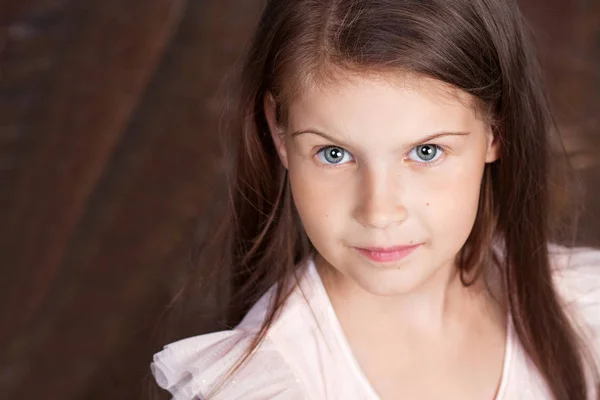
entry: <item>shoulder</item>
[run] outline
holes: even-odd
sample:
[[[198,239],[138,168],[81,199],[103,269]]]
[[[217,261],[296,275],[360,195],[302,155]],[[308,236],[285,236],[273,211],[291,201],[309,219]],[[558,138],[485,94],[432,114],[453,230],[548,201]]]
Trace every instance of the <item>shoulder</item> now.
[[[598,249],[579,247],[572,248],[554,245],[549,247],[550,259],[554,280],[560,295],[568,302],[572,302],[576,303],[581,307],[600,307],[600,250]]]
[[[252,308],[235,329],[206,334],[188,338],[166,345],[163,350],[154,355],[151,370],[158,385],[172,394],[174,400],[204,400],[205,396],[211,395],[209,400],[264,400],[268,399],[283,400],[298,400],[304,398],[295,375],[268,333],[248,359],[224,385],[220,385],[231,371],[246,354],[255,339],[264,319],[272,297],[274,288],[270,289]]]
[[[590,339],[591,345],[595,350],[596,354],[600,357],[600,250],[589,248],[571,248],[553,245],[548,248],[552,267],[555,286],[564,303],[567,310]]]
[[[240,330],[218,332],[189,338],[169,344],[161,351],[155,355],[150,368],[159,386],[171,392],[175,400],[203,399],[203,395],[209,395],[243,356],[253,341],[255,333]],[[210,400],[231,399],[261,400],[266,399],[303,399],[296,378],[279,353],[267,337],[243,366]]]

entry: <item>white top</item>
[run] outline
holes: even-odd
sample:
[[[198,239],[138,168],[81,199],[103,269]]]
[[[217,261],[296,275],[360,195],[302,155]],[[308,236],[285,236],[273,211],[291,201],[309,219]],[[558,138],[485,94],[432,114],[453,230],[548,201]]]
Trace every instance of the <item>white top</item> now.
[[[286,400],[309,399],[380,400],[359,366],[344,335],[314,263],[310,259],[306,271],[263,341],[248,362],[211,400],[264,400],[269,399]],[[156,354],[151,369],[159,386],[170,391],[176,400],[202,399],[239,359],[253,339],[253,333],[259,330],[273,292],[272,288],[257,303],[235,329],[188,338],[165,346],[164,350]],[[551,247],[551,255],[556,286],[566,305],[569,313],[585,332],[597,360],[600,356],[600,251],[582,248],[572,249]],[[509,318],[502,379],[496,400],[531,399],[551,399],[550,393],[545,382],[522,348]]]

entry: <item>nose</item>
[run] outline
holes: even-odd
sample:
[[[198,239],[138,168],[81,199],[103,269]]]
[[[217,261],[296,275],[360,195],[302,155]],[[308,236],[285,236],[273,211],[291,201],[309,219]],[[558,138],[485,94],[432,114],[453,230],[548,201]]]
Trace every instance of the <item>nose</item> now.
[[[390,168],[377,171],[373,170],[364,172],[361,177],[361,183],[358,189],[359,193],[358,197],[359,199],[355,211],[355,219],[363,226],[376,229],[384,229],[403,222],[408,217],[408,213],[402,201],[404,189],[400,177]]]

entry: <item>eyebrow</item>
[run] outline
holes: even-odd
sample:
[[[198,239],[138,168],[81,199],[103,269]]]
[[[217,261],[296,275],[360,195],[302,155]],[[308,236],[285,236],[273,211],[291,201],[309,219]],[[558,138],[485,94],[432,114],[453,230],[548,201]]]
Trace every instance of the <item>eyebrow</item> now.
[[[465,136],[470,134],[470,132],[452,131],[443,131],[445,132],[440,132],[429,135],[413,143],[409,146],[413,147],[423,143],[426,143],[433,140],[441,137],[450,136]],[[342,145],[347,144],[325,133],[315,129],[306,129],[302,130],[296,131],[291,134],[291,138],[298,136],[302,134],[314,134],[322,137],[330,141]]]

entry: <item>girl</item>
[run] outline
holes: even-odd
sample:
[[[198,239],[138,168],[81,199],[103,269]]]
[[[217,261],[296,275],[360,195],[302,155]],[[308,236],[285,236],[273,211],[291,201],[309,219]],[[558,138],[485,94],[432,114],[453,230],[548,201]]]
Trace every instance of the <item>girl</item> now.
[[[229,271],[235,308],[230,316],[236,328],[174,342],[155,356],[152,369],[158,384],[179,399],[573,399],[598,399],[598,359],[600,347],[600,253],[587,249],[569,249],[550,245],[554,181],[549,178],[551,117],[521,13],[513,0],[272,0],[267,3],[242,72],[240,105],[229,148],[235,152],[229,217],[216,241],[220,254],[217,268]]]

